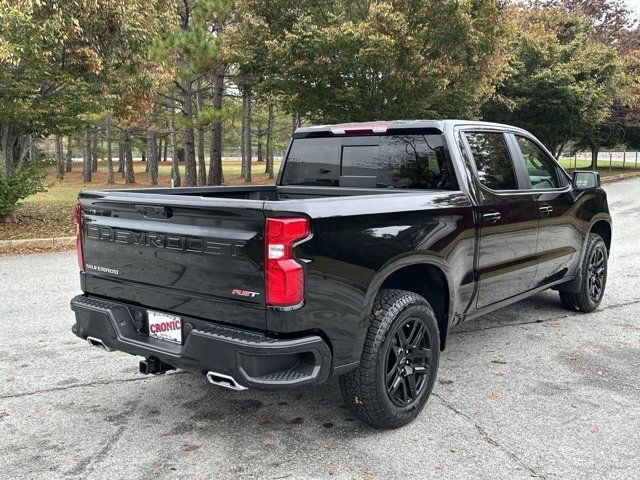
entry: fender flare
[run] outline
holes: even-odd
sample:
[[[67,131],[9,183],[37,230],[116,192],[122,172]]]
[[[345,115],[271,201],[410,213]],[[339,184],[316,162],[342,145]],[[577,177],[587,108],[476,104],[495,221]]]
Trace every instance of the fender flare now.
[[[388,278],[396,272],[406,267],[418,265],[425,265],[432,266],[441,271],[444,276],[447,286],[448,303],[447,322],[447,331],[443,333],[445,338],[451,325],[456,306],[453,284],[448,263],[442,257],[429,253],[410,253],[392,259],[382,266],[376,273],[369,285],[365,296],[363,308],[363,323],[368,325],[368,318],[373,306],[374,301],[380,288]]]
[[[583,244],[581,249],[579,265],[576,276],[572,280],[554,287],[555,291],[575,293],[579,291],[582,280],[582,269],[581,267],[585,256],[588,237],[592,230],[595,224],[601,221],[605,221],[609,226],[611,232],[613,232],[611,218],[609,214],[601,212],[594,215],[589,222],[588,226],[584,231],[583,240]]]

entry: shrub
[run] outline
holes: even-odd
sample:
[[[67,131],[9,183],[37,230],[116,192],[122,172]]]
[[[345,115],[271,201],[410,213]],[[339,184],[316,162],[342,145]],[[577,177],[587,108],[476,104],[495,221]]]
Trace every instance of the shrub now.
[[[41,160],[36,162],[25,162],[18,171],[10,175],[0,172],[0,223],[6,217],[14,212],[19,205],[19,202],[31,195],[41,192],[46,191],[47,187],[45,184],[46,170],[50,162]]]

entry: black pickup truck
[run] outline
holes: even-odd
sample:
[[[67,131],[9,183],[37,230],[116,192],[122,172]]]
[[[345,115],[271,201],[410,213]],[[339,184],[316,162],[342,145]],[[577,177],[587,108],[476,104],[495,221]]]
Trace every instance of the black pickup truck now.
[[[210,383],[234,389],[276,389],[324,382],[337,375],[345,403],[361,420],[378,427],[391,428],[406,424],[419,414],[432,390],[440,356],[451,327],[549,288],[558,289],[563,307],[588,313],[600,304],[604,291],[612,231],[606,196],[595,172],[574,172],[572,179],[532,135],[515,127],[479,122],[446,120],[380,122],[299,128],[294,134],[274,186],[258,186],[82,191],[77,208],[78,256],[83,294],[70,301],[77,319],[72,332],[94,346],[141,356],[140,372],[158,374],[177,368],[203,373]]]

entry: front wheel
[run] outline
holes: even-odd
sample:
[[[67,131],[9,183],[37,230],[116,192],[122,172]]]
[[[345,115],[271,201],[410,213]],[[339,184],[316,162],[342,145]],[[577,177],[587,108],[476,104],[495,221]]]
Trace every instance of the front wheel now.
[[[411,422],[422,410],[433,388],[438,366],[440,349],[438,324],[432,308],[424,298],[412,292],[397,290],[382,290],[375,299],[360,365],[355,370],[340,377],[340,386],[343,399],[348,408],[359,418],[370,425],[380,428],[396,428]]]
[[[575,311],[590,312],[594,311],[600,304],[604,294],[606,284],[607,274],[608,253],[604,240],[598,234],[592,233],[588,237],[586,250],[581,269],[581,281],[579,290],[576,292],[560,292],[560,296],[561,302],[564,308]]]

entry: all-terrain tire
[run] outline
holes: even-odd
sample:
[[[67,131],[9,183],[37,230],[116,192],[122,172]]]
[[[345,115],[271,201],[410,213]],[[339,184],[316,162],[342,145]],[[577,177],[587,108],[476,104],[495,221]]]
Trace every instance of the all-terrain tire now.
[[[437,318],[427,300],[415,293],[401,290],[381,290],[375,299],[370,318],[370,322],[359,367],[340,377],[339,382],[343,400],[350,411],[367,424],[379,428],[398,428],[412,421],[422,410],[432,390],[436,377],[440,351],[440,341]],[[398,382],[397,377],[403,377],[404,384],[398,387],[409,393],[406,397],[407,405],[397,403],[401,402],[388,389],[389,378],[393,384]],[[402,338],[411,339],[407,332],[414,336],[413,327],[420,330],[415,332],[415,336],[423,335],[416,348],[407,347],[406,367],[399,367],[405,363],[405,354],[400,346]],[[415,364],[412,374],[405,376]],[[396,390],[398,397],[402,396],[402,391]],[[417,378],[420,383],[420,389],[416,388]],[[387,369],[392,364],[398,368]],[[422,372],[418,375],[418,365]],[[397,375],[393,379],[388,375]],[[389,358],[396,358],[393,362]]]
[[[566,309],[574,311],[591,312],[595,310],[599,305],[603,297],[606,284],[607,274],[608,253],[604,240],[597,233],[590,233],[587,241],[586,252],[580,267],[581,275],[581,283],[578,292],[560,292],[560,298],[562,306]],[[594,275],[599,278],[600,286],[596,296],[593,292],[593,286],[596,281]],[[601,261],[601,265],[597,263]]]

